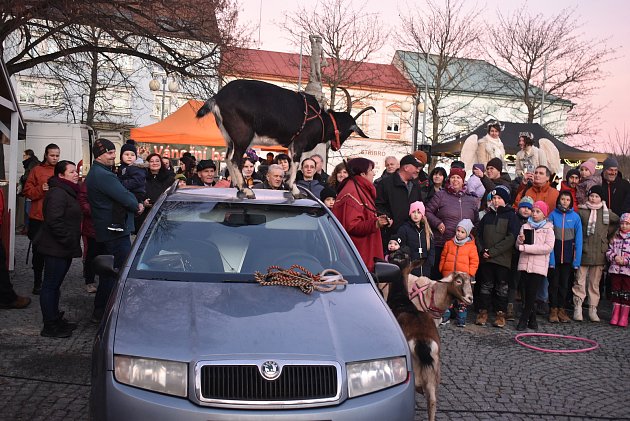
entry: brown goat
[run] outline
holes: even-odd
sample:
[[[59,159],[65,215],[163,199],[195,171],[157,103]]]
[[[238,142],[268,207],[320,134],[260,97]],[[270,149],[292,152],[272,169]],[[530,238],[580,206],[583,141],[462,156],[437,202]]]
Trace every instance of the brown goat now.
[[[438,281],[432,281],[428,278],[411,275],[411,271],[423,263],[419,261],[411,262],[409,254],[398,250],[390,255],[389,262],[399,266],[402,275],[400,284],[392,284],[388,302],[404,334],[410,348],[414,373],[416,391],[425,395],[429,421],[434,421],[437,409],[437,393],[440,380],[440,339],[436,321],[449,306],[453,299],[458,299],[468,304],[472,304],[472,290],[470,278],[467,274],[455,272],[445,278]]]

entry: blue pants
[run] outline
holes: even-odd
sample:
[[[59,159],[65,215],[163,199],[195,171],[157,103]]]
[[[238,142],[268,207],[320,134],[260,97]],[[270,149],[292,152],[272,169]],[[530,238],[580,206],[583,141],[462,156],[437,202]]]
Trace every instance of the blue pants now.
[[[97,243],[100,256],[101,255],[114,255],[114,267],[118,269],[122,267],[130,251],[131,245],[129,234],[115,239]],[[99,276],[99,282],[94,302],[94,308],[95,312],[103,312],[116,283],[116,277],[109,275],[102,276]]]
[[[48,323],[53,322],[58,319],[60,291],[60,287],[71,265],[72,258],[64,258],[49,256],[44,256],[45,267],[40,295],[40,306],[42,313],[44,323]]]

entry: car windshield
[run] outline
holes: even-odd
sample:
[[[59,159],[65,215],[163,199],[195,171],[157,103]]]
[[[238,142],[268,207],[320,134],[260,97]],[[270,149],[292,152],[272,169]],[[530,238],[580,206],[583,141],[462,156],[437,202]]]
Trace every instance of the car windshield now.
[[[232,282],[253,281],[255,272],[265,273],[272,265],[287,269],[296,263],[314,274],[320,273],[325,269],[333,269],[339,272],[351,283],[368,281],[349,244],[330,215],[322,208],[249,203],[166,201],[152,222],[141,244],[128,274],[134,278],[211,282]]]

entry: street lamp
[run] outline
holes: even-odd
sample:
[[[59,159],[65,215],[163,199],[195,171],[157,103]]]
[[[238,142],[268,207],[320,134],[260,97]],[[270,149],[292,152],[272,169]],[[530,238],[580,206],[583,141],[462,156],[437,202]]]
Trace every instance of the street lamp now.
[[[149,83],[149,87],[151,91],[158,91],[161,89],[162,93],[161,112],[161,120],[163,120],[165,115],[165,99],[168,77],[167,73],[161,77],[161,83],[157,80],[155,74],[153,79]],[[178,92],[179,87],[177,82],[175,79],[171,79],[168,83],[168,90],[172,93]]]
[[[412,151],[417,151],[418,137],[419,113],[425,114],[425,102],[421,101],[419,88],[415,96],[413,106],[413,126],[412,147]],[[424,143],[424,123],[423,125],[423,145]],[[408,110],[410,110],[412,106],[408,106]],[[423,117],[423,122],[425,121]]]

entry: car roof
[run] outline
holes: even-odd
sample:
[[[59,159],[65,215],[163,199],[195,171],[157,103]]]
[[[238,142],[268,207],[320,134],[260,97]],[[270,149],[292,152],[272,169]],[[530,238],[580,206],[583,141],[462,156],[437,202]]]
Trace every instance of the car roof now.
[[[253,190],[256,196],[254,199],[241,198],[237,197],[237,188],[225,188],[194,186],[186,186],[172,189],[168,192],[167,201],[210,201],[261,204],[278,204],[294,206],[319,207],[323,206],[310,191],[303,189],[300,190],[308,197],[298,199],[294,199],[291,192],[280,190],[258,189]]]

